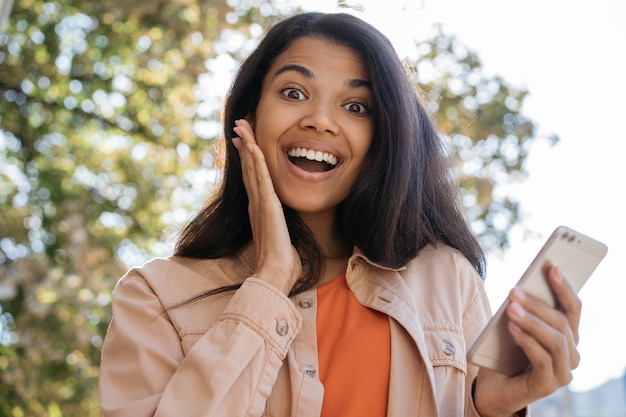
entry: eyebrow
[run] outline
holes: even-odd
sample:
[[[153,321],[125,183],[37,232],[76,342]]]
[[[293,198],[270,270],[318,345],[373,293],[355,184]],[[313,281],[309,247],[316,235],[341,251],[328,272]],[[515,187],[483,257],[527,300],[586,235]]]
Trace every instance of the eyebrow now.
[[[315,77],[314,73],[309,69],[303,66],[295,64],[288,64],[279,68],[273,76],[274,79],[281,74],[290,71],[294,71],[298,73],[307,78],[311,79]],[[354,88],[365,87],[371,89],[372,85],[371,81],[360,79],[350,79],[345,82],[346,86],[350,88]]]

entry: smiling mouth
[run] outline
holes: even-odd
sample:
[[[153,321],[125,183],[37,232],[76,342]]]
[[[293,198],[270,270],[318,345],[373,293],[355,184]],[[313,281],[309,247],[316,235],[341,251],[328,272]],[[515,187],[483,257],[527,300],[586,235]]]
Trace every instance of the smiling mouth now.
[[[325,172],[334,169],[338,163],[338,159],[336,156],[326,152],[312,150],[305,148],[298,147],[289,149],[287,153],[289,161],[300,168],[309,172]]]

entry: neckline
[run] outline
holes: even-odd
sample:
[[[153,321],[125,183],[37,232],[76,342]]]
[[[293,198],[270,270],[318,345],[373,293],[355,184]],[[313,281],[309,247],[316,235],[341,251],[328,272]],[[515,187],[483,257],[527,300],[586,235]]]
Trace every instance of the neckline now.
[[[344,272],[339,275],[325,283],[321,285],[316,288],[318,291],[324,289],[330,288],[340,284],[345,280],[346,273]]]

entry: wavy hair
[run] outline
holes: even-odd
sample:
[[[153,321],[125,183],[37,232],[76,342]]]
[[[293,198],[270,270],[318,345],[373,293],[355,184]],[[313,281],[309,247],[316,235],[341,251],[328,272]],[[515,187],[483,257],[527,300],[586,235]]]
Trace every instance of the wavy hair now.
[[[417,255],[426,244],[444,243],[459,250],[474,266],[481,276],[485,276],[485,256],[468,225],[460,202],[458,185],[440,135],[421,101],[418,93],[389,40],[373,26],[354,16],[342,13],[327,14],[312,12],[293,16],[278,23],[269,30],[258,46],[241,65],[226,99],[224,113],[224,135],[226,139],[226,156],[223,179],[217,194],[195,216],[181,232],[175,250],[176,255],[197,258],[216,258],[231,254],[249,242],[252,237],[247,209],[248,200],[243,182],[239,155],[231,140],[235,120],[254,114],[260,99],[263,80],[276,57],[288,48],[293,41],[302,37],[322,38],[350,48],[359,54],[370,74],[375,105],[373,115],[375,122],[374,137],[361,171],[349,195],[338,207],[339,219],[346,235],[370,260],[389,267],[400,267]],[[295,212],[288,207],[283,207],[292,242],[301,255],[305,272],[292,290],[292,294],[315,286],[321,275],[323,259],[320,249],[311,232]]]

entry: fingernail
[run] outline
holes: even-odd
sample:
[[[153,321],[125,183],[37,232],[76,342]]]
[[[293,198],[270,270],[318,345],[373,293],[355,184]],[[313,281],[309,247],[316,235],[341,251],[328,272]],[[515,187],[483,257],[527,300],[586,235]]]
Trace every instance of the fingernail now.
[[[509,322],[509,327],[511,331],[517,333],[521,333],[522,331],[522,329],[516,324],[510,321]]]
[[[525,299],[526,295],[524,292],[524,291],[517,287],[514,287],[511,291],[510,293],[512,298],[518,301],[521,301]]]
[[[563,273],[560,267],[556,267],[556,276],[558,281],[560,281],[564,278]]]
[[[510,304],[510,308],[513,314],[520,318],[524,316],[525,312],[523,308],[518,304],[514,302]]]

